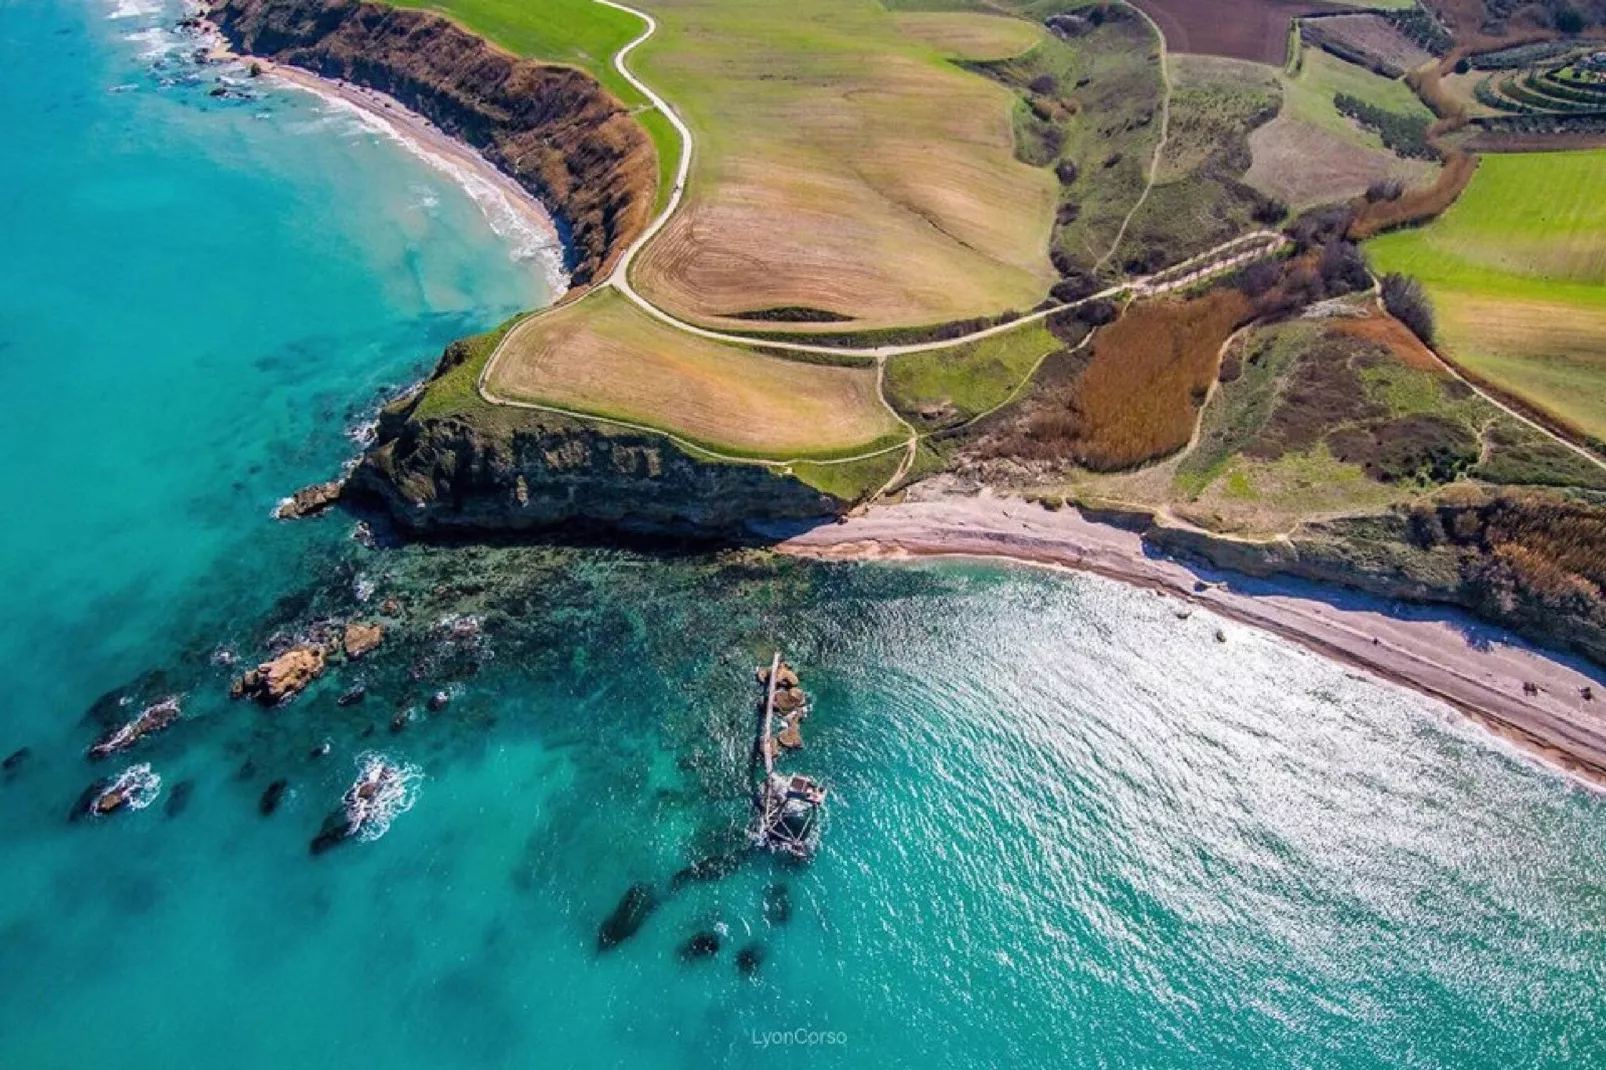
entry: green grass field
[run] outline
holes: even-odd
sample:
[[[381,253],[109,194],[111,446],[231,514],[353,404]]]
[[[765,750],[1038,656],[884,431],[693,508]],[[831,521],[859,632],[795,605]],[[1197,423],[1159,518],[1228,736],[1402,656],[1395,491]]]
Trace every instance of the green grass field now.
[[[1052,174],[1014,159],[1009,117],[1014,98],[1007,90],[950,62],[954,41],[966,35],[992,48],[1029,35],[998,33],[999,16],[957,15],[945,19],[943,44],[930,40],[930,25],[914,25],[865,0],[642,0],[660,22],[661,32],[632,56],[638,73],[673,103],[695,134],[695,154],[685,204],[634,264],[633,284],[658,305],[684,318],[727,329],[754,326],[741,313],[777,307],[811,308],[850,318],[860,327],[934,323],[1031,306],[1053,282],[1046,248],[1055,190]]]
[[[596,77],[607,89],[633,110],[653,141],[659,161],[658,201],[666,200],[680,152],[680,138],[673,128],[613,66],[612,55],[644,31],[643,21],[627,13],[587,0],[440,0],[388,0],[397,6],[438,12],[513,54],[581,68]]]
[[[1064,346],[1040,321],[968,345],[890,358],[885,373],[885,394],[898,411],[923,431],[960,424],[1005,403],[1024,383],[1044,357]]]
[[[1376,134],[1362,129],[1334,107],[1334,95],[1347,93],[1375,106],[1398,114],[1432,119],[1432,114],[1403,81],[1387,79],[1354,64],[1347,63],[1318,48],[1303,49],[1299,74],[1286,80],[1286,111],[1291,117],[1364,146],[1381,150],[1384,146]]]
[[[1428,288],[1438,312],[1441,341],[1460,363],[1589,435],[1606,438],[1606,195],[1606,151],[1487,156],[1463,197],[1433,224],[1380,237],[1367,244],[1377,270],[1415,275]]]

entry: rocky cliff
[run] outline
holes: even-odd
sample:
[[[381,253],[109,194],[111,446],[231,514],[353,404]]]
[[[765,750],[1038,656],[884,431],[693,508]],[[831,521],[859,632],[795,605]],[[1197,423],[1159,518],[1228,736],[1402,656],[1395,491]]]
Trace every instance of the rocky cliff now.
[[[389,95],[477,150],[543,201],[568,230],[572,282],[579,287],[605,276],[614,260],[647,225],[656,191],[656,153],[646,133],[615,98],[583,71],[521,59],[496,48],[438,15],[354,0],[216,0],[209,14],[235,49],[362,85]]]
[[[849,504],[763,465],[715,462],[691,455],[666,437],[524,409],[489,406],[470,387],[481,361],[501,334],[497,333],[450,345],[427,386],[383,411],[377,438],[347,482],[346,495],[380,502],[401,526],[416,533],[516,531],[561,525],[700,536],[739,535],[754,521],[827,519],[843,512]],[[457,399],[444,405],[438,399],[442,391]]]
[[[1606,506],[1589,500],[1542,492],[1506,493],[1467,491],[1375,516],[1353,517],[1303,525],[1286,540],[1250,541],[1218,537],[1202,531],[1151,523],[1143,532],[1146,542],[1164,552],[1207,562],[1219,568],[1255,576],[1293,576],[1400,600],[1453,605],[1542,644],[1573,651],[1606,666]]]

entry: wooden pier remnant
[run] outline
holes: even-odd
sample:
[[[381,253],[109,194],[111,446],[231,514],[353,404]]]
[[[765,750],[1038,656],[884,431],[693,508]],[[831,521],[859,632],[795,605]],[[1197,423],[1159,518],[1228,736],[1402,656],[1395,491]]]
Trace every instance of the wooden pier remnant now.
[[[755,818],[751,836],[755,845],[801,857],[811,855],[817,842],[818,818],[827,793],[824,787],[807,775],[778,773],[774,767],[782,748],[797,750],[803,746],[800,723],[808,715],[808,705],[795,671],[785,664],[777,650],[768,669],[759,668],[757,675],[766,688],[755,746],[755,774],[762,767],[754,793]],[[777,709],[783,714],[783,727],[778,734],[774,726]]]

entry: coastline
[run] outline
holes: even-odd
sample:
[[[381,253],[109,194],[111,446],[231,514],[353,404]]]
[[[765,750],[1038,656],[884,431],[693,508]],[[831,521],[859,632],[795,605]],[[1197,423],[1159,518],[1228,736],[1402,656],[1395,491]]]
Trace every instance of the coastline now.
[[[370,128],[395,139],[403,147],[460,185],[481,209],[491,227],[512,246],[515,259],[538,262],[550,294],[549,305],[562,300],[571,283],[564,265],[566,246],[554,216],[540,200],[469,145],[445,133],[431,121],[383,93],[259,56],[241,56],[229,50],[220,33],[209,27],[218,42],[215,57],[254,63],[260,68],[261,76],[313,95],[330,104],[345,109]],[[499,210],[512,218],[497,218]]]
[[[1402,606],[1375,597],[1300,580],[1256,579],[1152,554],[1137,532],[1088,520],[1072,508],[1052,512],[1024,500],[983,493],[969,497],[952,496],[872,506],[862,514],[783,539],[775,549],[795,556],[838,561],[876,561],[941,558],[982,560],[1093,573],[1184,601],[1233,621],[1277,634],[1321,655],[1443,701],[1526,753],[1595,791],[1606,790],[1606,674],[1580,660],[1540,650],[1496,628],[1443,606]]]

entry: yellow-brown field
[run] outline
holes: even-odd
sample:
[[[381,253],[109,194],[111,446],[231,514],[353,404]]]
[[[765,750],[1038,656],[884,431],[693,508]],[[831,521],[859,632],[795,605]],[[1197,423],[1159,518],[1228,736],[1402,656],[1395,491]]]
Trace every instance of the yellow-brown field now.
[[[485,384],[490,395],[501,400],[540,404],[665,430],[722,453],[778,460],[846,454],[895,441],[902,428],[878,399],[875,369],[794,362],[703,339],[669,327],[646,315],[612,290],[602,290],[523,323],[510,334]]]
[[[1043,31],[1039,25],[1022,19],[968,12],[907,12],[893,15],[898,30],[906,36],[929,45],[951,58],[978,61],[1005,59],[1024,53],[1042,39]]]
[[[677,317],[724,327],[755,325],[736,314],[779,308],[812,308],[851,318],[858,327],[935,323],[1029,306],[1041,299],[1054,276],[1046,255],[1055,195],[1054,176],[1014,159],[1009,91],[944,60],[956,36],[979,35],[997,46],[1000,32],[984,16],[963,34],[951,19],[945,44],[931,42],[932,25],[909,30],[879,5],[855,0],[657,0],[646,5],[660,20],[661,31],[633,59],[642,76],[672,101],[695,134],[695,154],[685,204],[636,261],[632,280],[643,295]]]

